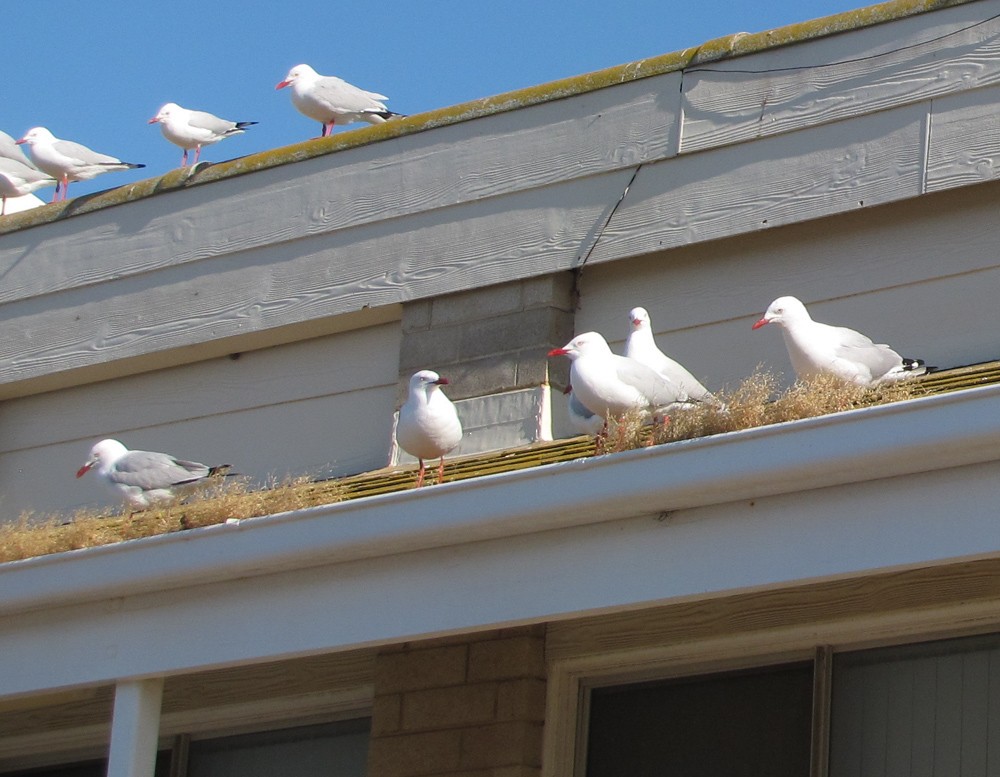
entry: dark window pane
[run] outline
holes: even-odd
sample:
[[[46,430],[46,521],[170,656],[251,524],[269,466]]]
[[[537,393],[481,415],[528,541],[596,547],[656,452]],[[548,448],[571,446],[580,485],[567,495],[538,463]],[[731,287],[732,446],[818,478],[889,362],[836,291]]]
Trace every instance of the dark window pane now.
[[[297,777],[365,777],[370,724],[368,719],[355,720],[191,742],[189,754],[188,777],[284,777],[293,773]]]
[[[591,694],[586,777],[688,777],[809,777],[812,694],[812,665],[807,664],[596,689]]]

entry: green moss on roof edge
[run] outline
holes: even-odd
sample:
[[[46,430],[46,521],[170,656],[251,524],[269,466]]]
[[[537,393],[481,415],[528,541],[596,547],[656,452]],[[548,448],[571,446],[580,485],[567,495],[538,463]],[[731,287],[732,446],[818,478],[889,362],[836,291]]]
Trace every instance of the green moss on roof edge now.
[[[60,203],[55,203],[3,217],[0,221],[0,235],[166,192],[271,168],[423,131],[581,94],[615,85],[762,51],[892,21],[927,12],[970,3],[977,0],[891,0],[879,4],[757,33],[737,33],[710,40],[698,46],[502,94],[389,121],[383,124],[340,133],[330,137],[310,140],[198,168],[177,168],[164,175]]]

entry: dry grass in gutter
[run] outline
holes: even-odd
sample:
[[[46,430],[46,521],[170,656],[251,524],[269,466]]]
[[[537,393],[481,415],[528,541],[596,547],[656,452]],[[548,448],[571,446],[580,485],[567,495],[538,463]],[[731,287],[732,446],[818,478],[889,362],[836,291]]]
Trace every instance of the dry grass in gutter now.
[[[299,477],[265,489],[252,490],[246,482],[236,481],[223,482],[200,493],[179,504],[129,514],[128,510],[114,514],[94,511],[78,511],[70,516],[58,515],[40,517],[23,513],[16,522],[0,526],[0,563],[37,556],[113,543],[272,514],[340,501],[342,497],[336,481],[315,482]]]
[[[610,427],[607,439],[598,441],[598,453],[607,453],[736,431],[909,399],[929,393],[918,381],[903,381],[870,388],[861,387],[829,376],[823,376],[804,381],[798,381],[783,393],[778,393],[778,376],[759,369],[732,392],[722,392],[717,395],[725,407],[703,404],[672,413],[668,423],[651,428],[637,415],[630,415]]]

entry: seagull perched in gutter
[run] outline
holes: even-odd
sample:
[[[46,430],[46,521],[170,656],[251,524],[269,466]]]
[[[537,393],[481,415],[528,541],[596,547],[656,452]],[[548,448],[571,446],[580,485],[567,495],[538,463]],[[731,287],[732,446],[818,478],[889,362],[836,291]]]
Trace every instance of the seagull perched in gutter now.
[[[203,484],[210,478],[224,473],[231,465],[211,466],[179,459],[164,453],[128,449],[120,442],[113,439],[106,439],[94,444],[87,460],[75,475],[79,479],[95,466],[97,476],[114,490],[135,510],[145,509],[156,503],[169,502],[192,488]]]
[[[202,147],[213,144],[233,135],[242,134],[247,127],[257,124],[257,122],[232,122],[206,112],[186,109],[174,103],[167,103],[161,107],[156,115],[148,120],[149,124],[159,123],[162,134],[167,140],[183,149],[182,167],[187,165],[189,150],[195,150],[193,165],[198,163]]]
[[[292,68],[283,80],[274,87],[280,89],[290,86],[292,103],[300,113],[323,124],[322,137],[330,136],[335,124],[349,124],[360,120],[379,125],[390,118],[402,115],[387,109],[383,101],[389,99],[384,95],[363,90],[335,76],[321,76],[308,64],[301,64]]]
[[[763,317],[753,324],[752,329],[756,330],[772,322],[780,327],[793,368],[800,379],[826,374],[863,386],[869,386],[911,378],[926,373],[928,369],[922,360],[902,357],[887,345],[875,343],[866,336],[852,329],[824,324],[813,320],[802,302],[793,296],[783,296],[771,303]]]
[[[669,357],[659,349],[654,339],[649,315],[645,308],[637,307],[629,312],[630,330],[625,345],[625,355],[648,366],[677,385],[693,400],[718,405],[718,400],[684,366]]]
[[[15,142],[19,145],[27,144],[30,149],[32,160],[39,169],[57,179],[58,183],[52,202],[58,199],[65,200],[69,183],[75,181],[89,180],[101,174],[108,172],[145,167],[144,164],[124,162],[117,158],[96,152],[78,143],[57,138],[45,127],[36,127],[31,129],[20,139]]]
[[[400,409],[396,429],[396,441],[405,451],[419,460],[419,469],[416,487],[422,486],[425,478],[425,459],[441,458],[438,469],[438,484],[443,480],[444,455],[458,446],[463,437],[463,429],[454,405],[440,389],[441,385],[448,385],[448,380],[429,370],[420,370],[410,378],[407,400]]]
[[[577,336],[563,347],[550,350],[549,357],[563,355],[571,359],[570,380],[573,393],[584,407],[605,419],[619,417],[632,410],[644,411],[655,414],[688,404],[687,394],[674,382],[634,359],[614,354],[603,336],[596,332],[587,332]]]

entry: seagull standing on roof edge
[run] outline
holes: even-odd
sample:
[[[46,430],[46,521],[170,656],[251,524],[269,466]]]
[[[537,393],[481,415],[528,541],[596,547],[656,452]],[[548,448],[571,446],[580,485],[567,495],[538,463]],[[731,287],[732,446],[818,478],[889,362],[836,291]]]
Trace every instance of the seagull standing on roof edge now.
[[[75,477],[80,478],[96,466],[96,474],[135,510],[145,509],[155,503],[171,501],[193,487],[203,484],[211,477],[222,474],[230,465],[209,466],[196,462],[182,460],[164,453],[128,449],[120,442],[113,439],[106,439],[94,444],[87,460],[77,472]]]
[[[693,400],[718,405],[718,400],[682,365],[669,357],[659,349],[654,339],[649,315],[645,308],[637,307],[629,312],[630,330],[625,345],[625,355],[650,367],[676,384]]]
[[[425,478],[425,459],[441,458],[438,469],[438,484],[443,480],[444,455],[459,445],[463,437],[463,430],[454,405],[440,389],[441,385],[448,385],[448,380],[429,370],[420,370],[410,378],[407,400],[400,409],[396,429],[396,441],[405,451],[419,460],[419,469],[416,487],[422,486]]]
[[[81,144],[57,138],[45,127],[36,127],[31,129],[20,139],[15,142],[19,145],[27,144],[31,152],[32,160],[39,169],[49,174],[59,182],[52,200],[54,202],[59,198],[65,201],[69,183],[75,181],[89,180],[101,174],[114,171],[146,167],[144,164],[124,162],[118,158],[96,152]]]
[[[183,149],[181,167],[186,166],[189,151],[195,149],[193,165],[198,163],[202,146],[213,144],[233,135],[242,134],[247,127],[257,124],[251,121],[234,122],[222,119],[208,112],[186,109],[174,103],[167,103],[161,107],[156,115],[148,120],[149,124],[159,123],[162,134],[167,140]]]
[[[596,332],[587,332],[577,336],[563,347],[550,350],[549,356],[564,355],[571,359],[570,380],[573,393],[585,408],[606,419],[612,416],[618,417],[633,409],[655,414],[688,404],[687,394],[674,382],[634,359],[614,354],[603,336]]]
[[[800,379],[826,374],[863,386],[869,386],[911,378],[925,373],[929,370],[922,360],[902,357],[887,345],[875,343],[866,336],[852,329],[824,324],[813,320],[802,302],[793,296],[785,296],[774,300],[762,317],[751,328],[756,330],[772,322],[780,327],[793,368]]]
[[[301,64],[292,68],[285,77],[275,88],[280,89],[290,86],[293,105],[300,113],[323,124],[322,137],[330,136],[335,124],[347,124],[359,121],[380,124],[390,118],[403,116],[387,109],[383,101],[389,98],[378,93],[363,90],[335,76],[321,76],[308,64]]]

